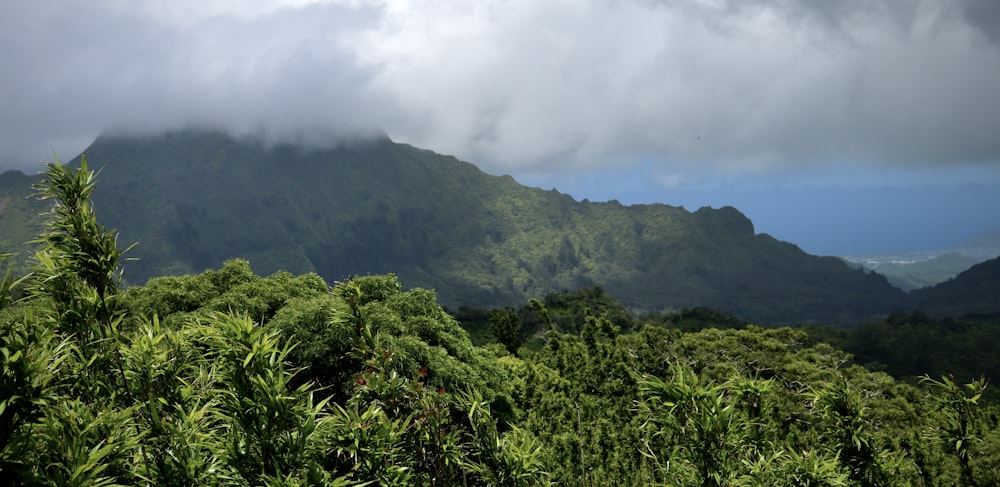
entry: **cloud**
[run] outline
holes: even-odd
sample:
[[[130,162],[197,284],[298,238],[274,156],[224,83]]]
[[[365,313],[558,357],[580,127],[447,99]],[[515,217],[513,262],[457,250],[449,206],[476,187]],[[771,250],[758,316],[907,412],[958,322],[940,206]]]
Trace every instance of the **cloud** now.
[[[34,5],[6,2],[0,8],[0,59],[3,66],[0,144],[7,159],[27,166],[48,155],[50,149],[78,151],[101,130],[150,131],[190,124],[221,125],[235,131],[264,131],[278,138],[308,130],[315,133],[383,130],[394,138],[470,160],[493,172],[557,173],[563,171],[653,164],[658,174],[754,174],[850,164],[893,167],[1000,164],[1000,41],[1000,11],[989,1],[695,1],[359,1],[244,2],[232,0],[188,2],[62,1]]]
[[[965,0],[958,3],[962,15],[969,24],[979,30],[980,33],[995,45],[1000,45],[1000,4],[991,0]]]
[[[379,124],[369,107],[382,104],[365,91],[371,74],[356,64],[354,54],[343,39],[361,27],[375,21],[376,12],[373,8],[318,4],[257,12],[222,9],[230,4],[207,2],[200,16],[186,16],[191,9],[178,7],[178,2],[167,2],[162,10],[159,3],[127,2],[52,2],[40,7],[11,3],[1,6],[3,44],[15,47],[0,55],[9,75],[2,81],[4,92],[13,94],[1,117],[3,147],[11,148],[15,157],[45,156],[51,143],[87,141],[103,131],[148,132],[189,125],[225,127],[238,132],[290,133],[315,129],[345,131],[368,130]]]

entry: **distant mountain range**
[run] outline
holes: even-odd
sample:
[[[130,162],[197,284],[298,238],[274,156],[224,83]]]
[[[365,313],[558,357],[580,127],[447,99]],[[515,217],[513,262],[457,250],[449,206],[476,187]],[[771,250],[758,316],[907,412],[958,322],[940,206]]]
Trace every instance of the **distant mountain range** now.
[[[887,254],[844,256],[847,261],[878,272],[886,276],[890,283],[907,291],[931,286],[945,281],[968,269],[973,265],[1000,256],[1000,229],[978,235],[951,249]]]
[[[968,240],[953,250],[963,254],[978,258],[989,259],[1000,255],[1000,228],[989,232],[985,232]]]
[[[148,136],[101,136],[85,152],[91,168],[103,168],[94,200],[100,221],[119,230],[122,245],[138,241],[124,272],[128,282],[139,283],[157,275],[199,272],[234,257],[246,258],[262,275],[285,269],[294,273],[315,272],[331,282],[359,274],[394,272],[406,286],[435,289],[444,305],[514,306],[552,291],[598,285],[636,311],[656,312],[694,306],[712,307],[756,322],[848,324],[910,307],[912,302],[881,275],[850,267],[838,258],[810,256],[796,246],[755,232],[752,222],[734,208],[688,210],[662,204],[624,206],[616,202],[577,201],[568,195],[519,185],[512,177],[486,175],[474,165],[384,138],[346,143],[328,150],[286,145],[270,145],[213,131],[187,130]],[[0,177],[0,250],[24,241],[36,230],[27,214],[40,212],[39,203],[23,199],[34,177],[8,172]]]

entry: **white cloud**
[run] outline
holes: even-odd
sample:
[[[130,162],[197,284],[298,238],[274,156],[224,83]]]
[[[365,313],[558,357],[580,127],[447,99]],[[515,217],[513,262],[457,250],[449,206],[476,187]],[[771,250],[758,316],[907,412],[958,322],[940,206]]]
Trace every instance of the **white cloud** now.
[[[698,2],[509,0],[505,1],[239,1],[231,0],[156,2],[63,0],[30,5],[7,1],[0,8],[0,59],[6,75],[0,79],[0,143],[10,160],[26,165],[48,156],[51,145],[69,158],[102,129],[154,130],[192,123],[221,125],[243,131],[264,129],[278,137],[294,132],[382,128],[397,139],[474,161],[492,172],[554,173],[570,169],[627,166],[640,160],[658,167],[658,174],[748,174],[851,163],[879,166],[946,165],[958,162],[995,166],[1000,162],[1000,53],[992,30],[1000,14],[986,2],[894,1],[800,2],[723,0]]]

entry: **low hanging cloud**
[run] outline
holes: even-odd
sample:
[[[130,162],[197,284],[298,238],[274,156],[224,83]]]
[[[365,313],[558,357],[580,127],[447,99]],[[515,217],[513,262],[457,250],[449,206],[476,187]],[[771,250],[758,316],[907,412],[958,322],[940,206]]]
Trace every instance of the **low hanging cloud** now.
[[[1000,166],[1000,8],[992,1],[698,1],[595,0],[591,1],[242,1],[156,2],[59,0],[39,3],[5,2],[0,8],[0,59],[5,73],[0,79],[0,168],[36,166],[53,148],[70,158],[102,131],[148,132],[190,125],[225,128],[238,133],[263,133],[278,139],[313,133],[364,134],[382,130],[395,139],[461,157],[492,171],[549,173],[643,163],[676,180],[698,173],[741,174],[851,164],[897,167],[963,164]]]

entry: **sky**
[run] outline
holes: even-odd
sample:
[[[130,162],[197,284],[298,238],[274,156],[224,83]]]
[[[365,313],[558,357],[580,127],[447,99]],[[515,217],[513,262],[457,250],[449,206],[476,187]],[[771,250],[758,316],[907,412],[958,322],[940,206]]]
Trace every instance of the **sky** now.
[[[44,2],[0,2],[0,169],[36,170],[56,152],[64,160],[78,155],[101,133],[144,133],[196,126],[323,145],[342,137],[386,132],[392,139],[468,160],[490,174],[511,174],[522,183],[597,201],[615,199],[626,204],[659,202],[688,208],[735,206],[754,221],[756,229],[824,256],[948,248],[985,231],[1000,228],[1000,3],[992,0],[592,0],[370,0],[48,0]]]

